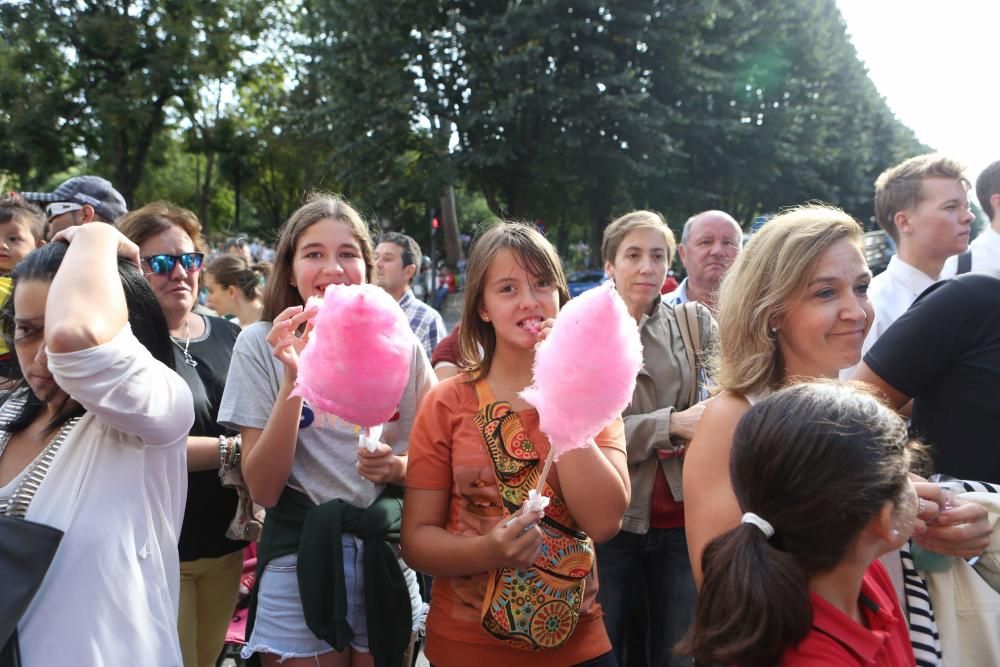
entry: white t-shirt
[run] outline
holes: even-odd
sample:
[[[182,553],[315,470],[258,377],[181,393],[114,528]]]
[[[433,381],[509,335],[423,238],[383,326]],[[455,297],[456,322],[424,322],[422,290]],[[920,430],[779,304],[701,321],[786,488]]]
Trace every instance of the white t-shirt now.
[[[898,256],[893,256],[884,272],[874,277],[869,288],[868,295],[875,312],[874,322],[867,335],[862,348],[862,355],[868,351],[878,339],[912,304],[920,294],[938,280],[901,260]]]
[[[365,479],[357,472],[359,427],[304,402],[294,457],[288,485],[304,493],[317,505],[337,497],[361,509],[372,504],[384,488]],[[237,339],[218,417],[219,423],[237,430],[243,427],[263,429],[272,411],[284,374],[284,366],[274,356],[266,337],[272,326],[271,322],[260,321],[244,329]],[[408,448],[409,433],[420,401],[437,380],[416,336],[409,332],[414,347],[409,378],[398,408],[398,418],[384,425],[380,440],[391,446],[395,454],[404,454]]]
[[[972,255],[972,259],[970,272],[977,273],[990,273],[996,275],[1000,272],[1000,233],[988,226],[970,245],[969,249]],[[949,258],[943,267],[941,277],[946,278],[954,277],[957,270],[957,255]]]
[[[186,440],[194,418],[192,395],[181,377],[156,360],[126,326],[111,342],[84,351],[48,355],[48,366],[58,385],[88,410],[63,443],[29,507],[26,518],[66,531],[41,587],[17,628],[24,665],[81,665],[114,667],[145,664],[169,667],[182,664],[177,629],[179,570],[177,543],[182,522],[187,485]]]

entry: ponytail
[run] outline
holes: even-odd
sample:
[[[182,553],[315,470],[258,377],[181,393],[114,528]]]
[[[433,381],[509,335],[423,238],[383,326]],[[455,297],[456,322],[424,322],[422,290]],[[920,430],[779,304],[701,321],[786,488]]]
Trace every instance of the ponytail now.
[[[255,301],[262,300],[266,283],[272,271],[272,265],[267,262],[258,262],[252,263],[242,255],[224,254],[215,257],[206,266],[206,270],[218,284],[224,288],[235,286],[244,296],[249,301]]]
[[[808,583],[816,575],[833,570],[844,559],[857,536],[887,502],[899,503],[906,493],[911,457],[906,426],[902,419],[872,395],[832,382],[801,383],[781,390],[750,408],[735,427],[729,465],[733,491],[742,511],[759,514],[711,541],[702,557],[704,577],[693,626],[676,650],[703,663],[752,667],[778,664],[784,652],[800,643],[811,630],[812,612]]]
[[[699,595],[694,624],[676,650],[678,654],[692,656],[697,663],[736,665],[740,667],[770,666],[778,663],[786,648],[795,645],[805,637],[811,626],[812,612],[808,591],[808,578],[798,559],[777,549],[759,528],[750,524],[742,524],[713,540],[704,551],[702,560],[704,583]]]
[[[271,274],[272,266],[269,262],[261,261],[253,264],[250,268],[252,275],[252,280],[244,289],[245,294],[249,300],[262,300],[267,281]]]

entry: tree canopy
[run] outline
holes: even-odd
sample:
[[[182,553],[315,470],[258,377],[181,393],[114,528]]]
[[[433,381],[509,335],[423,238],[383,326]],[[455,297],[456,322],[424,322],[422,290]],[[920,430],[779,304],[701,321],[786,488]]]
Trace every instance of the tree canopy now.
[[[45,0],[0,5],[0,178],[8,189],[51,187],[70,174],[89,172],[107,176],[134,206],[165,197],[195,210],[210,231],[253,230],[272,233],[311,188],[341,192],[382,228],[404,229],[426,243],[429,212],[458,191],[457,227],[471,232],[488,210],[494,215],[540,221],[564,250],[572,242],[586,241],[596,253],[601,232],[612,216],[640,206],[660,210],[677,229],[689,215],[709,207],[725,209],[742,221],[811,199],[840,205],[865,223],[872,218],[872,182],[881,169],[927,149],[894,115],[867,76],[834,0],[703,0],[679,3],[660,0],[409,0]]]

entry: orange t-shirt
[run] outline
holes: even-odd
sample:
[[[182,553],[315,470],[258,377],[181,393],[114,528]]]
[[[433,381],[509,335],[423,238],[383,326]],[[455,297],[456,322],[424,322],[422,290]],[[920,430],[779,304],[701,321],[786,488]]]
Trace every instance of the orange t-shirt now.
[[[457,535],[478,536],[488,533],[503,517],[502,504],[491,458],[474,418],[480,406],[474,385],[466,382],[467,375],[463,374],[438,384],[424,398],[410,434],[406,483],[408,487],[429,490],[450,489],[450,499],[446,530]],[[462,577],[434,578],[431,607],[427,622],[426,656],[437,667],[464,667],[471,665],[516,664],[520,667],[571,665],[587,661],[611,650],[596,595],[598,585],[595,567],[586,579],[586,591],[581,605],[579,621],[572,637],[560,648],[535,651],[518,649],[498,640],[486,632],[481,623],[481,609],[486,592],[488,573]],[[517,411],[525,432],[543,461],[548,454],[549,442],[539,429],[539,416],[535,409]],[[625,452],[624,428],[620,417],[596,437],[597,445]],[[560,494],[557,468],[553,467],[546,482]]]

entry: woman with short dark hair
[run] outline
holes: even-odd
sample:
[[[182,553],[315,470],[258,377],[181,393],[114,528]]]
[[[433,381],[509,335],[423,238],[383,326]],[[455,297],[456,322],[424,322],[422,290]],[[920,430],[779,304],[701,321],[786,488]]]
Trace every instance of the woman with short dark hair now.
[[[177,370],[193,392],[196,419],[188,438],[188,497],[180,543],[181,573],[181,596],[178,623],[185,667],[213,666],[222,648],[238,594],[245,541],[228,529],[237,512],[238,496],[234,489],[221,486],[219,470],[238,466],[240,443],[234,432],[217,424],[218,411],[227,379],[234,344],[241,329],[228,321],[195,312],[204,249],[200,223],[191,211],[164,203],[154,203],[129,213],[118,222],[119,230],[139,246],[143,271],[164,312]]]

